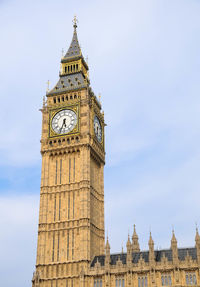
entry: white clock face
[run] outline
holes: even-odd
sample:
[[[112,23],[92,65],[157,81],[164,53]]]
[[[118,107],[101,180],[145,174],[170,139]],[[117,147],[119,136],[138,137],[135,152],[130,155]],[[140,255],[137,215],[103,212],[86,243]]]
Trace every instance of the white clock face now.
[[[67,109],[64,109],[55,114],[52,121],[52,128],[56,134],[66,134],[72,131],[76,125],[77,123],[77,116],[75,112],[71,110]]]
[[[94,131],[98,141],[101,142],[102,140],[102,130],[100,122],[97,116],[95,116],[94,119]]]

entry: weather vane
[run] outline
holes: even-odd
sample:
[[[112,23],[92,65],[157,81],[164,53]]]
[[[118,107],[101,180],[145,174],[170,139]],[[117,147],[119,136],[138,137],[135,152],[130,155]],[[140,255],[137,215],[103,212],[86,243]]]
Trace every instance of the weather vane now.
[[[74,25],[73,24],[74,28],[77,28],[77,25],[78,21],[76,16],[75,14],[73,21],[72,21]]]

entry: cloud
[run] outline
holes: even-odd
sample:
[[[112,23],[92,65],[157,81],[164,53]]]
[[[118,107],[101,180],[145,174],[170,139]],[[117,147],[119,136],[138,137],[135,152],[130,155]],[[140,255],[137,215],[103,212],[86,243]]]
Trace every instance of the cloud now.
[[[1,256],[3,259],[0,264],[1,274],[1,281],[4,287],[13,286],[19,287],[22,286],[29,286],[31,283],[32,273],[34,269],[36,254],[37,227],[38,219],[39,205],[38,201],[39,197],[34,195],[15,196],[11,191],[9,196],[0,196],[0,218],[1,234],[0,238]]]
[[[126,242],[128,228],[132,228],[132,224],[136,222],[142,248],[147,248],[148,234],[150,226],[157,246],[169,247],[171,235],[171,225],[174,224],[179,246],[194,245],[194,222],[198,219],[199,209],[199,180],[198,176],[200,155],[199,144],[200,139],[199,124],[200,120],[199,109],[200,103],[199,96],[200,90],[199,75],[200,57],[199,59],[200,41],[198,37],[200,26],[200,2],[191,0],[163,1],[155,0],[95,1],[87,1],[76,0],[72,3],[61,0],[57,1],[34,1],[14,0],[2,2],[0,13],[0,25],[1,41],[0,52],[2,56],[0,70],[1,88],[0,101],[1,105],[0,124],[1,139],[0,144],[1,171],[0,212],[0,222],[2,233],[0,240],[1,252],[4,264],[1,268],[3,276],[3,286],[8,287],[29,286],[35,260],[34,254],[36,246],[38,205],[38,195],[34,195],[39,188],[41,115],[39,109],[46,91],[46,83],[49,79],[52,87],[57,81],[62,48],[67,49],[71,41],[73,29],[71,21],[75,13],[79,17],[78,34],[84,55],[89,57],[90,75],[92,87],[96,94],[102,93],[102,105],[105,110],[106,130],[105,204],[106,224],[108,228],[112,251],[118,251],[122,241]]]

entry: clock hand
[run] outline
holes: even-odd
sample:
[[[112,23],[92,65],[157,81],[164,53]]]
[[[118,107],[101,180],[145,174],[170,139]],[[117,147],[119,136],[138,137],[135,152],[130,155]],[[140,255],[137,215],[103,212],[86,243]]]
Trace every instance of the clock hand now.
[[[60,134],[63,128],[63,124],[66,128],[66,119],[64,117],[62,125],[60,129]]]
[[[63,122],[63,123],[60,129],[60,134],[63,128],[64,122],[63,120]]]

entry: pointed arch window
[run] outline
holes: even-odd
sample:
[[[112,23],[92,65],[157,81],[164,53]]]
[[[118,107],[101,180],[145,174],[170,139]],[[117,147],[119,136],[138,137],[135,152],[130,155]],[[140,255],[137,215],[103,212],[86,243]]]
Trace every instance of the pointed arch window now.
[[[191,285],[192,286],[197,285],[197,283],[196,274],[193,272],[188,272],[187,274],[186,272],[185,281],[186,281],[186,285]]]

